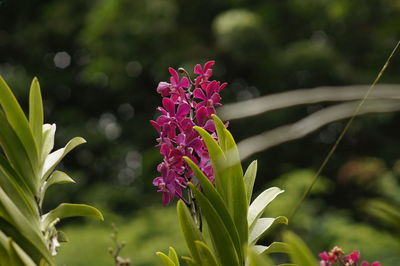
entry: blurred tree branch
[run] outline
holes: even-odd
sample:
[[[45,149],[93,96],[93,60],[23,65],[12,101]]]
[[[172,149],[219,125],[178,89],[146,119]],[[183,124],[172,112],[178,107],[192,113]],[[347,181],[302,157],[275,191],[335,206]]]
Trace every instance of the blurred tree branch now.
[[[357,105],[359,101],[354,101],[352,102],[339,104],[325,108],[310,115],[292,124],[282,126],[249,138],[243,140],[238,143],[238,147],[241,155],[241,160],[245,159],[254,154],[285,142],[303,137],[329,123],[349,117],[353,115],[354,109]],[[367,100],[363,108],[359,111],[358,115],[373,113],[392,112],[400,110],[400,100],[387,100],[381,99],[379,100]],[[375,93],[373,97],[377,98]]]
[[[311,89],[302,89],[269,95],[253,99],[225,105],[218,109],[218,114],[225,120],[231,120],[244,118],[259,115],[269,111],[305,104],[311,104],[320,102],[335,101],[347,101],[358,100],[362,98],[370,85],[354,85],[350,86],[324,86]],[[371,92],[368,98],[371,99],[400,99],[400,85],[394,84],[383,84],[375,86],[375,90]]]

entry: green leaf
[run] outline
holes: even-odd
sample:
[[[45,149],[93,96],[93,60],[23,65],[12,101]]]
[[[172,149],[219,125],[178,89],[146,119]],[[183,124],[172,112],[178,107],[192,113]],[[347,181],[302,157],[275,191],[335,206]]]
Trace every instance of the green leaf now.
[[[223,173],[226,171],[226,159],[224,153],[217,143],[212,137],[209,133],[202,128],[196,126],[192,128],[194,128],[200,135],[204,141],[208,149],[214,172],[215,181],[217,190],[225,202],[227,202],[227,186],[222,180]]]
[[[13,250],[17,256],[21,264],[21,265],[26,266],[36,266],[36,265],[32,259],[25,253],[23,249],[21,249],[14,241],[13,243],[12,241],[11,246]]]
[[[318,264],[312,253],[307,246],[297,235],[292,232],[286,230],[283,234],[283,239],[288,245],[289,255],[293,263],[298,265],[301,266],[305,266],[318,265]]]
[[[46,192],[49,187],[55,184],[71,183],[75,183],[75,181],[65,173],[60,171],[54,171],[50,176],[46,182],[42,185],[41,192],[41,200],[43,200]]]
[[[42,148],[41,155],[41,165],[42,165],[47,157],[50,153],[54,147],[54,140],[56,129],[56,124],[44,124],[42,127],[42,132],[43,130],[42,137],[42,145],[41,150]]]
[[[201,261],[201,265],[213,266],[217,266],[219,265],[216,258],[214,254],[207,245],[203,242],[199,241],[195,241],[196,246],[200,256]]]
[[[33,196],[36,192],[37,185],[38,181],[35,178],[35,173],[34,168],[30,160],[26,150],[14,130],[8,122],[3,112],[0,109],[0,144],[8,160],[13,167],[23,179],[23,181],[28,187]]]
[[[274,264],[270,259],[265,256],[262,255],[255,250],[249,248],[248,252],[248,266],[273,266]]]
[[[248,208],[247,197],[244,185],[243,176],[243,172],[241,166],[236,144],[232,136],[228,130],[224,129],[221,134],[225,136],[226,150],[226,155],[222,150],[210,134],[200,127],[194,127],[195,130],[201,135],[207,146],[210,156],[214,172],[216,188],[225,203],[237,229],[242,246],[246,245],[248,238],[247,209]]]
[[[288,220],[285,216],[280,216],[276,218],[259,218],[256,222],[252,229],[250,230],[249,241],[250,244],[254,244],[260,239],[262,235],[266,233],[271,226],[275,224],[288,224]]]
[[[75,137],[67,143],[67,145],[63,148],[59,149],[56,151],[48,155],[45,161],[43,169],[42,182],[44,182],[57,165],[65,156],[67,154],[77,146],[81,144],[86,143],[85,139],[84,139],[80,137]]]
[[[186,256],[185,256],[180,257],[185,261],[188,266],[203,266],[199,264],[195,262],[196,261],[191,258]]]
[[[267,206],[271,201],[275,199],[275,197],[284,192],[284,190],[282,190],[276,187],[272,187],[262,192],[252,203],[249,208],[248,213],[248,217],[247,217],[250,230],[254,225],[256,221],[262,214]]]
[[[215,125],[218,138],[218,142],[223,152],[226,152],[227,148],[226,143],[226,138],[224,130],[226,129],[225,125],[223,123],[219,118],[219,117],[214,114],[211,116],[213,120]]]
[[[178,257],[176,252],[174,248],[173,247],[169,247],[169,255],[168,253],[169,258],[173,261],[176,266],[179,266],[180,265]]]
[[[236,248],[237,254],[243,254],[242,249],[242,245],[236,227],[230,214],[229,213],[227,208],[220,195],[217,191],[213,185],[199,168],[191,159],[185,156],[183,157],[194,173],[200,184],[203,192],[207,198],[216,210],[228,231]]]
[[[188,182],[188,185],[192,190],[195,194],[195,197],[198,203],[201,208],[203,216],[207,222],[208,227],[214,244],[214,248],[216,251],[221,262],[221,265],[241,265],[240,261],[243,261],[242,254],[237,254],[236,250],[231,237],[219,215],[215,209],[206,197],[192,184]]]
[[[400,233],[400,206],[390,202],[388,202],[382,199],[377,198],[366,201],[362,202],[362,209],[370,215],[378,219],[378,221],[383,223],[391,227]]]
[[[39,154],[37,146],[35,142],[33,134],[28,121],[20,106],[12,92],[1,76],[0,77],[0,104],[2,107],[10,124],[15,131],[24,147],[26,151],[34,169],[38,166]]]
[[[168,256],[161,252],[156,252],[156,255],[160,257],[160,258],[163,262],[164,266],[176,266],[176,265]]]
[[[29,219],[34,219],[34,217],[38,217],[38,212],[36,202],[30,191],[28,186],[23,178],[17,173],[14,170],[4,156],[0,154],[0,187],[2,187],[7,195],[12,198],[12,200],[25,216],[29,217]]]
[[[280,253],[288,253],[289,251],[288,245],[286,243],[280,242],[273,242],[272,244],[266,247],[263,247],[266,249],[260,251],[265,254]]]
[[[50,265],[54,265],[50,254],[48,250],[39,227],[37,220],[28,220],[19,210],[6,194],[2,188],[0,188],[0,216],[2,217],[11,225],[28,241],[32,248],[38,251],[46,260]]]
[[[257,162],[255,159],[249,166],[246,171],[244,175],[244,180],[248,202],[251,202],[252,194],[257,172]]]
[[[29,123],[35,140],[40,154],[40,148],[42,145],[42,127],[44,118],[43,111],[43,104],[42,99],[39,82],[37,78],[35,77],[32,82],[30,90],[29,105]]]
[[[241,240],[242,246],[247,245],[248,237],[248,225],[247,218],[248,208],[248,204],[244,181],[243,175],[243,171],[241,166],[240,159],[236,144],[233,137],[229,131],[225,129],[226,142],[227,150],[225,156],[227,160],[228,167],[223,182],[227,183],[228,196],[227,201],[228,209],[232,215],[235,224],[238,231],[239,236]]]
[[[11,238],[4,234],[2,230],[0,230],[0,256],[2,265],[11,265],[12,262],[10,261],[13,254],[11,249],[10,242]]]
[[[45,231],[47,227],[57,219],[61,219],[71,217],[83,216],[95,218],[102,220],[104,220],[103,216],[100,211],[93,207],[88,205],[82,204],[76,204],[62,203],[56,208],[52,210],[46,214],[42,216],[43,221],[41,230]]]
[[[197,240],[204,241],[201,233],[194,222],[188,209],[184,202],[181,200],[179,200],[177,206],[177,210],[179,222],[187,245],[193,257],[195,262],[199,262],[200,260],[200,256],[195,245],[195,241]]]

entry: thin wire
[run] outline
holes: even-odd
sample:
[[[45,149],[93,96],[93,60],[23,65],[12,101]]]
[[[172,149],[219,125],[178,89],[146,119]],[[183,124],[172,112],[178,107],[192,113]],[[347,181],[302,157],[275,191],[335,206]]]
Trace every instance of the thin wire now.
[[[369,96],[372,90],[380,79],[382,75],[385,71],[389,64],[392,58],[400,45],[400,40],[398,42],[375,79],[358,105],[351,117],[346,124],[343,130],[337,139],[322,163],[315,175],[312,182],[308,188],[303,195],[301,199],[295,207],[292,213],[289,217],[289,221],[293,218],[305,200],[309,195],[313,187],[318,180],[320,175],[336,150],[341,141],[348,130],[353,121],[358,114],[361,108]]]

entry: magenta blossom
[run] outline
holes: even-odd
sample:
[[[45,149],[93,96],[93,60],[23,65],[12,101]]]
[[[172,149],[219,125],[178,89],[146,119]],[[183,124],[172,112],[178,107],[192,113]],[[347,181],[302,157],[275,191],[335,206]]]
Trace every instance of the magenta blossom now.
[[[214,175],[206,145],[199,135],[192,127],[199,126],[205,129],[216,138],[214,123],[210,116],[215,113],[215,107],[220,106],[221,98],[219,94],[227,84],[216,81],[209,81],[213,73],[211,68],[215,62],[210,60],[203,67],[199,64],[194,67],[195,82],[190,81],[190,77],[186,76],[180,77],[178,72],[172,68],[167,69],[171,75],[170,82],[160,82],[157,88],[157,92],[163,97],[162,102],[162,106],[156,109],[162,113],[155,121],[149,121],[159,134],[157,147],[160,147],[160,153],[164,156],[163,161],[156,167],[161,176],[154,179],[153,183],[163,195],[162,200],[164,205],[168,205],[174,198],[180,198],[185,200],[184,192],[187,191],[187,182],[197,183],[191,170],[186,164],[183,158],[185,156],[189,157],[204,173],[211,182],[214,182]],[[187,73],[184,71],[180,73]]]
[[[212,76],[213,72],[211,68],[215,63],[215,61],[207,61],[209,62],[205,63],[204,67],[200,67],[202,66],[199,64],[196,65],[194,69],[194,74],[200,75],[195,79],[195,86],[198,87],[201,82],[206,82]]]
[[[358,263],[360,259],[360,252],[356,250],[351,253],[347,255],[345,255],[344,251],[339,247],[336,246],[333,248],[328,252],[323,252],[319,254],[320,260],[321,258],[320,263],[319,261],[320,266],[330,266],[335,265],[352,266],[350,265],[358,266],[356,265],[365,266],[381,266],[380,262],[375,262],[371,264],[365,261],[360,264],[358,264]]]

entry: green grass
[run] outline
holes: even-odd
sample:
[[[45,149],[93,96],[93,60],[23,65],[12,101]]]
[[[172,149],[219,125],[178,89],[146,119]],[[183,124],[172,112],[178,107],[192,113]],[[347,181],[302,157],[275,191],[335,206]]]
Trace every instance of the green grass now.
[[[91,223],[81,226],[67,226],[61,230],[67,234],[69,242],[61,246],[57,259],[57,264],[70,266],[107,265],[114,265],[113,259],[108,252],[108,247],[113,247],[113,243],[110,236],[112,233],[111,223],[115,222],[119,229],[119,241],[126,241],[126,247],[122,250],[121,255],[124,258],[130,258],[133,265],[162,265],[155,253],[157,251],[167,251],[169,246],[173,245],[176,249],[179,256],[186,255],[186,248],[185,243],[181,234],[176,214],[175,208],[156,208],[152,207],[142,211],[135,216],[128,219],[124,219],[112,218],[107,219],[107,214],[104,223]]]

